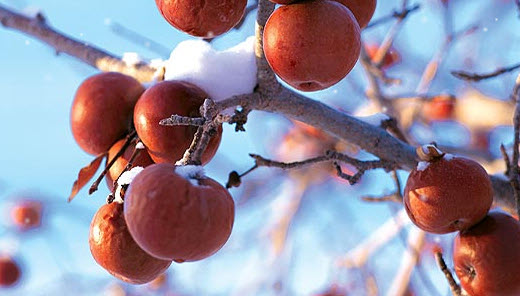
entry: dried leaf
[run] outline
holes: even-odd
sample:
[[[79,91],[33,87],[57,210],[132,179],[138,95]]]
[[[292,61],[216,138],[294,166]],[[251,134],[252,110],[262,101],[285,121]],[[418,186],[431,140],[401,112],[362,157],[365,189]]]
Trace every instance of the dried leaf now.
[[[95,174],[99,167],[102,161],[108,154],[104,153],[97,156],[90,164],[83,168],[79,171],[77,180],[74,182],[71,193],[68,199],[69,203],[77,194],[92,178]]]

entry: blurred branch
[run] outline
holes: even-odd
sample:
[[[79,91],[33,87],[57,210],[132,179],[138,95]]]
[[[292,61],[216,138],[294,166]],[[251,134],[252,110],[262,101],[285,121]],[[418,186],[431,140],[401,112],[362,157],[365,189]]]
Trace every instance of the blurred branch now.
[[[520,172],[518,163],[519,159],[519,146],[520,138],[519,140],[520,130],[520,74],[517,78],[514,88],[512,97],[516,103],[514,117],[514,142],[513,142],[511,163],[509,167],[509,174],[508,176],[512,186],[515,199],[516,203],[517,215],[520,215],[520,187],[519,172]]]
[[[411,223],[404,209],[401,209],[397,214],[389,219],[376,230],[371,233],[369,237],[353,248],[344,256],[337,260],[337,265],[346,268],[358,268],[363,266],[371,255],[397,235],[403,227]]]
[[[152,81],[156,75],[157,69],[151,67],[145,63],[140,63],[136,65],[128,65],[118,57],[99,48],[73,38],[55,30],[48,25],[47,21],[42,14],[38,14],[33,18],[24,15],[13,11],[0,4],[0,22],[4,27],[16,30],[38,39],[54,48],[57,54],[64,53],[76,58],[89,65],[104,71],[111,71],[120,72],[134,77],[141,82],[145,82]]]
[[[435,255],[436,262],[448,281],[451,290],[453,295],[456,296],[461,296],[461,288],[456,282],[451,272],[448,268],[444,260],[441,251],[437,251],[433,254]]]
[[[397,18],[398,19],[403,19],[407,17],[410,14],[420,9],[420,5],[416,3],[416,5],[403,9],[399,11],[395,10],[390,15],[384,16],[369,23],[365,28],[366,29],[374,27],[380,25]]]
[[[401,264],[397,273],[393,280],[391,285],[386,295],[389,296],[397,296],[404,295],[407,289],[408,285],[410,281],[412,272],[415,266],[418,262],[420,258],[420,250],[424,244],[426,232],[414,227],[410,231],[408,238],[408,248],[404,253],[402,259]]]
[[[137,45],[142,46],[164,57],[169,57],[171,50],[165,46],[137,32],[116,22],[110,22],[109,25],[110,29],[116,34],[132,42]]]
[[[492,72],[484,74],[473,73],[464,71],[452,71],[451,74],[457,78],[467,81],[474,82],[478,82],[486,79],[493,78],[505,73],[508,73],[520,68],[520,63],[511,66],[499,68]]]

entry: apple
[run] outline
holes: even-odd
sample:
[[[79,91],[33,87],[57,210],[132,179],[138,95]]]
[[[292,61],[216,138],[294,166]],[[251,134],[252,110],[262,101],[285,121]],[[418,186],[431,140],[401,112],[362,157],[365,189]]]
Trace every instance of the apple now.
[[[200,117],[199,109],[208,95],[195,85],[185,82],[172,80],[158,83],[146,90],[136,104],[134,112],[134,122],[135,128],[139,137],[146,147],[153,161],[157,163],[173,163],[182,158],[185,151],[190,146],[196,131],[198,127],[186,126],[163,126],[159,125],[159,121],[169,117],[174,114],[184,116]],[[212,137],[207,148],[202,157],[202,164],[209,162],[216,152],[220,143],[222,132],[222,127],[220,126],[215,136]]]
[[[71,127],[74,138],[80,147],[86,152],[93,155],[97,155],[106,152],[118,140],[131,130],[132,124],[132,117],[134,105],[144,90],[143,86],[136,80],[129,76],[123,74],[112,72],[96,74],[85,80],[79,87],[75,95],[71,111]]]
[[[456,100],[454,96],[450,95],[439,95],[434,97],[429,101],[425,102],[422,109],[424,118],[430,121],[435,121],[448,120],[453,118],[455,107]]]
[[[492,212],[482,221],[468,230],[460,232],[455,239],[453,253],[455,271],[463,289],[473,296],[507,296],[520,295],[520,275],[517,271],[520,264],[520,224],[517,220],[506,214],[498,212]]]
[[[32,200],[23,200],[17,202],[13,207],[10,212],[13,223],[19,229],[23,231],[40,227],[41,223],[42,215],[42,204],[40,201]]]
[[[196,172],[197,166],[177,166],[166,163],[152,165],[146,168],[136,176],[130,184],[125,194],[124,211],[129,230],[132,236],[142,249],[157,258],[179,262],[201,260],[215,253],[223,246],[230,236],[234,220],[234,202],[228,191],[217,182]],[[189,173],[191,169],[195,169],[193,173]]]
[[[123,204],[115,203],[103,205],[94,216],[90,226],[89,241],[90,249],[93,256],[97,263],[118,279],[134,284],[143,284],[151,281],[164,272],[171,265],[171,260],[161,260],[153,257],[141,249],[136,243],[128,231],[123,212]]]
[[[377,0],[334,0],[346,6],[354,15],[361,29],[366,27],[370,21],[374,13],[376,8]]]
[[[335,84],[345,77],[352,69],[358,60],[360,52],[360,28],[353,14],[344,6],[337,2],[326,0],[315,1],[304,1],[280,7],[272,13],[265,26],[263,38],[263,47],[267,61],[275,73],[284,81],[296,89],[303,91],[315,91],[327,88]]]
[[[13,258],[3,255],[5,256],[0,256],[0,288],[10,287],[16,284],[19,280],[21,276],[21,270],[17,262]]]
[[[179,0],[181,1],[161,0],[155,0],[156,4],[163,17],[174,27],[184,32],[194,36],[206,38],[213,38],[222,34],[233,28],[243,18],[247,0],[215,0],[195,1]]]
[[[114,182],[120,175],[126,167],[135,149],[136,144],[131,143],[123,153],[123,155],[116,160],[109,170],[105,177],[107,184],[108,188],[112,191],[114,187]],[[139,153],[134,160],[130,169],[137,166],[145,167],[154,163],[148,153],[146,149],[140,149]],[[109,149],[107,163],[109,163],[120,150],[123,146],[126,140],[127,139],[122,139],[117,142]]]
[[[397,51],[393,48],[391,48],[385,55],[382,62],[381,67],[382,69],[386,69],[400,62],[401,58],[401,57]],[[379,45],[372,43],[370,43],[366,45],[366,49],[368,57],[373,61],[376,54],[379,49]]]
[[[410,218],[415,225],[427,232],[442,234],[467,229],[477,223],[485,217],[491,206],[493,198],[493,193],[490,179],[484,168],[475,161],[466,158],[446,154],[428,161],[422,161],[411,172],[407,181],[404,193],[404,206]]]

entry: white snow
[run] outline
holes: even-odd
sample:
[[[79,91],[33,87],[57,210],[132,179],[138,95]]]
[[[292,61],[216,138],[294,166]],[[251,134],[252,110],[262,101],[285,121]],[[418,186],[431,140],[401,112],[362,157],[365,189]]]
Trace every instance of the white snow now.
[[[192,183],[192,184],[197,186],[199,185],[198,180],[199,179],[205,178],[205,173],[203,167],[199,165],[186,165],[184,166],[176,166],[175,169],[175,173],[176,173]]]
[[[145,148],[144,144],[140,141],[136,144],[135,149],[145,149]]]
[[[32,5],[29,5],[22,9],[21,12],[24,16],[31,18],[36,18],[38,14],[39,14],[43,11],[42,10],[40,7]]]
[[[144,170],[144,168],[139,166],[136,166],[130,170],[125,172],[121,175],[117,181],[118,185],[126,185],[130,184],[133,180],[140,172]]]
[[[127,185],[131,183],[136,176],[142,171],[144,170],[144,168],[139,166],[137,166],[128,171],[124,172],[119,178],[117,181],[117,188],[114,194],[114,202],[121,204],[123,203],[123,199],[121,195],[121,193],[123,185]]]
[[[448,161],[452,160],[455,156],[451,154],[447,153],[445,154],[444,154],[443,158],[447,161]]]
[[[172,52],[169,59],[164,62],[165,69],[165,80],[180,80],[192,83],[204,90],[214,101],[219,101],[230,97],[236,95],[252,93],[257,83],[257,69],[254,51],[254,45],[255,37],[249,37],[243,42],[231,48],[222,51],[218,51],[212,48],[211,44],[202,40],[189,40],[181,42],[177,46]]]
[[[376,126],[381,126],[381,124],[382,122],[390,119],[391,118],[387,115],[383,113],[377,113],[367,116],[360,116],[356,118],[366,123]]]
[[[135,52],[126,52],[124,53],[123,54],[122,60],[128,67],[134,66],[142,62],[143,61],[139,55]]]
[[[419,171],[423,171],[428,168],[429,164],[429,162],[424,161],[420,161],[417,166],[417,170]]]

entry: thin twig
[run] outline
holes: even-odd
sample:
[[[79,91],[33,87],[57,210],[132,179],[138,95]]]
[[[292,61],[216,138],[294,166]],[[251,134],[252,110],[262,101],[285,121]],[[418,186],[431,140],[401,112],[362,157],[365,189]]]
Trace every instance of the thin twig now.
[[[520,68],[520,63],[511,66],[499,68],[492,72],[483,74],[474,73],[463,71],[452,71],[451,74],[457,78],[467,81],[473,82],[477,82],[483,80],[496,77],[505,73],[508,73]]]
[[[520,192],[519,169],[519,146],[520,138],[519,140],[520,128],[520,74],[517,78],[514,88],[512,97],[516,102],[514,117],[514,140],[512,150],[513,148],[509,178],[509,179],[513,188],[513,192],[515,199],[516,203],[517,213],[520,217]]]
[[[451,272],[448,268],[443,258],[442,252],[438,251],[437,250],[434,254],[436,259],[436,262],[448,281],[451,290],[453,295],[456,296],[460,296],[462,295],[461,288],[457,283],[454,278]]]
[[[134,130],[127,136],[125,141],[122,147],[121,148],[106,166],[102,172],[94,182],[89,189],[89,195],[93,194],[97,190],[100,183],[110,169],[119,158],[123,155],[126,150],[135,139],[137,134],[135,130]]]
[[[385,16],[384,16],[369,23],[365,28],[365,30],[385,23],[394,19],[402,19],[406,18],[409,14],[414,12],[420,9],[420,4],[416,4],[416,5],[410,7],[403,10],[399,11],[394,10],[392,14]]]

